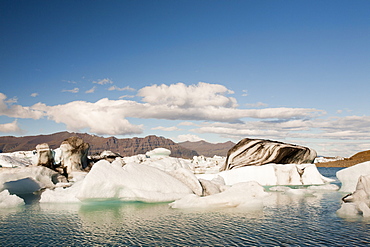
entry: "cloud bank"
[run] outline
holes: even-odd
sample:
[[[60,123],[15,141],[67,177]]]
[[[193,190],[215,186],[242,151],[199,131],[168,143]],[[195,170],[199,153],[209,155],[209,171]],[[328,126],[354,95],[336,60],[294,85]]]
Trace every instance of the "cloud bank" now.
[[[66,104],[54,105],[47,105],[41,102],[31,106],[16,105],[16,100],[7,99],[6,95],[0,93],[0,115],[15,118],[28,118],[35,119],[46,118],[57,123],[64,123],[69,131],[87,130],[92,133],[104,135],[117,135],[142,134],[145,126],[132,124],[128,119],[149,119],[184,120],[178,125],[191,126],[191,132],[201,134],[208,133],[215,134],[229,139],[238,140],[246,137],[275,139],[282,140],[291,138],[300,139],[353,140],[370,140],[370,134],[368,127],[370,123],[370,116],[349,116],[338,118],[325,118],[326,111],[313,108],[289,108],[285,107],[249,109],[240,108],[235,98],[231,96],[235,93],[222,85],[201,82],[195,85],[186,85],[182,83],[167,85],[152,85],[139,89],[137,95],[141,101],[119,99],[115,100],[104,98],[95,102],[79,101],[73,101]],[[20,131],[16,121],[1,125],[2,132],[9,131],[15,132]],[[177,127],[159,127],[153,129],[165,131],[179,131]],[[178,139],[198,140],[197,135],[182,135]],[[104,84],[112,83],[108,78],[95,83]],[[200,125],[189,121],[200,121]]]

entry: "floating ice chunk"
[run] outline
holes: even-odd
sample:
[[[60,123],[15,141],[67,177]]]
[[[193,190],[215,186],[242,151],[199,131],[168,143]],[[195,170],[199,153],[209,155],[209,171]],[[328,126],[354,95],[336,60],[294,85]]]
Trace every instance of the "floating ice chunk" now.
[[[66,188],[62,188],[60,187],[53,190],[47,189],[41,194],[40,203],[77,203],[81,202],[76,196],[80,189],[82,182],[83,181],[79,181],[74,184],[70,187]]]
[[[335,191],[339,190],[339,186],[334,184],[327,184],[323,185],[318,185],[310,186],[307,188],[308,190],[323,191]]]
[[[294,189],[290,188],[284,192],[285,194],[293,196],[312,196],[314,195],[314,191],[305,189]]]
[[[223,192],[209,196],[201,197],[192,194],[170,203],[170,207],[175,208],[214,208],[237,207],[242,207],[244,208],[249,206],[253,208],[261,208],[263,205],[262,198],[268,195],[264,190],[262,186],[257,183],[258,182],[250,182],[238,183],[227,189]]]
[[[177,179],[166,173],[156,168],[145,165],[132,163],[121,167],[111,165],[108,161],[102,160],[94,165],[83,181],[80,190],[77,195],[77,198],[81,200],[114,200],[133,201],[156,202],[163,202],[172,201],[193,193],[191,189]]]
[[[146,152],[146,156],[150,157],[151,158],[160,156],[161,157],[168,157],[171,153],[171,151],[165,148],[156,148],[150,151]]]
[[[336,173],[337,178],[341,181],[342,185],[340,191],[343,192],[353,192],[356,188],[357,183],[360,176],[363,175],[369,175],[370,173],[370,161],[367,161],[341,170]]]
[[[359,212],[356,204],[354,203],[342,203],[340,209],[336,211],[337,215],[341,217],[354,217],[359,215]]]
[[[7,208],[20,206],[25,204],[23,200],[24,199],[22,199],[15,195],[11,195],[8,190],[3,190],[5,191],[0,192],[0,208]]]
[[[356,209],[361,213],[362,213],[363,217],[370,217],[370,207],[369,209],[370,201],[370,175],[364,175],[366,176],[361,175],[358,180],[358,182],[356,186],[356,190],[354,192],[347,195],[342,198],[342,200],[344,203],[342,206],[346,204],[347,203],[353,203],[356,205]]]

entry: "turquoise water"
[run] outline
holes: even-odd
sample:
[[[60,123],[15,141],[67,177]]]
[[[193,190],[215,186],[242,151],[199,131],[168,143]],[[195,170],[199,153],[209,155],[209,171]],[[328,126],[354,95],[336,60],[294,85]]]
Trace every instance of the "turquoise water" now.
[[[26,206],[14,209],[0,210],[0,246],[7,246],[310,246],[368,246],[370,242],[370,222],[360,218],[343,219],[337,216],[335,212],[340,206],[340,200],[343,194],[336,192],[324,192],[315,196],[291,198],[276,193],[274,202],[257,211],[247,211],[239,209],[201,210],[182,210],[169,208],[168,204],[123,203],[113,202],[82,204],[39,204],[35,201],[29,201]],[[322,174],[329,177],[335,177],[336,168],[318,168]]]

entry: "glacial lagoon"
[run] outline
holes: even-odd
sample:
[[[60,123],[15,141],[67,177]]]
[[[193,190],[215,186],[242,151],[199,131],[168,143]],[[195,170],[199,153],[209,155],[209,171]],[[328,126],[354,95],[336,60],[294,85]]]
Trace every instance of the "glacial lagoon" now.
[[[73,204],[38,203],[37,198],[25,198],[27,204],[21,207],[4,209],[0,210],[0,246],[7,246],[368,246],[370,242],[370,220],[361,217],[341,218],[335,213],[339,209],[343,193],[336,191],[321,191],[312,195],[298,196],[289,196],[279,192],[275,192],[275,197],[271,202],[267,202],[262,209],[238,209],[234,208],[220,209],[173,209],[166,203],[119,202],[114,201]],[[340,168],[318,168],[321,174],[327,177],[336,179],[335,174]],[[339,180],[333,183],[340,185]]]

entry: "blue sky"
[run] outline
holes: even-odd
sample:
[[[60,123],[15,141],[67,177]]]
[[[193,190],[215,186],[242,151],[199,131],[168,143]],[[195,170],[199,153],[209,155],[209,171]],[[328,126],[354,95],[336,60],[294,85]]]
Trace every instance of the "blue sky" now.
[[[370,23],[370,1],[220,1],[180,1],[140,1],[52,1],[0,0],[0,136],[13,135],[17,136],[47,134],[66,130],[120,138],[141,137],[152,134],[169,138],[177,142],[204,139],[210,142],[240,141],[244,137],[270,139],[309,146],[317,150],[320,155],[349,156],[359,151],[370,149]]]

